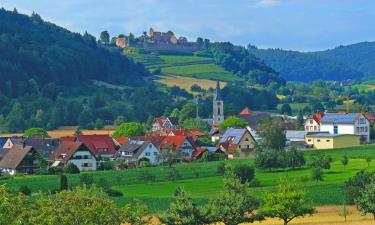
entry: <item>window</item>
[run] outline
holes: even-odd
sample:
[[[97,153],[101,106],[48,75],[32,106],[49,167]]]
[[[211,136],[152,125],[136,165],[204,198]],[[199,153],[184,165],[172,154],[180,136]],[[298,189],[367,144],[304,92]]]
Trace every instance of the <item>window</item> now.
[[[327,138],[326,142],[330,142],[329,138],[328,140]]]
[[[309,120],[310,124],[313,124],[313,120]]]
[[[154,156],[157,156],[158,154],[158,152],[154,152]]]
[[[318,139],[317,138],[317,142],[320,142],[322,140]]]
[[[308,131],[309,130],[309,126],[306,126],[305,129],[306,130]]]
[[[146,152],[145,154],[146,156],[150,156],[152,154],[150,152]]]
[[[338,134],[338,128],[337,124],[334,124],[333,126],[333,130],[334,134]]]
[[[359,123],[360,124],[366,124],[365,118],[360,118]]]
[[[84,167],[92,167],[92,163],[82,163],[81,166]]]
[[[152,145],[150,143],[149,148],[152,148]]]
[[[368,132],[368,127],[365,127],[365,132]]]
[[[311,139],[308,139],[308,142],[311,142]]]

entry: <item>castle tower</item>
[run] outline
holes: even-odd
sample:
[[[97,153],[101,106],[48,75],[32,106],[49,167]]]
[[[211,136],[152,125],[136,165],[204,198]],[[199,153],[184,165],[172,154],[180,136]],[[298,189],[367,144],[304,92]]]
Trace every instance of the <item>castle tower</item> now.
[[[219,81],[217,81],[215,95],[213,101],[213,125],[218,125],[222,122],[224,121],[224,103],[222,98],[220,89],[220,85]]]

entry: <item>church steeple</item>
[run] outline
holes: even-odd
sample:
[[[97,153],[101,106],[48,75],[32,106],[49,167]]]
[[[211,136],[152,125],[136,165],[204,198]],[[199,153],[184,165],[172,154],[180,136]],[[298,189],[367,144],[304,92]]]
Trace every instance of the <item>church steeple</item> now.
[[[224,121],[224,104],[223,99],[221,95],[220,85],[219,81],[217,81],[216,86],[215,95],[213,99],[213,124],[216,125],[217,125]]]

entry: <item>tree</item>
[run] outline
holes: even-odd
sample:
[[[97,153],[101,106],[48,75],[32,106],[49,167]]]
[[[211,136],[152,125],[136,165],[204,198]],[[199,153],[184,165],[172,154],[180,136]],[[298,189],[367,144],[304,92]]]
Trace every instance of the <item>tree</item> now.
[[[324,179],[324,173],[320,167],[316,167],[318,168],[313,168],[311,173],[311,177],[313,181],[314,180],[318,182],[319,181],[323,181]]]
[[[62,175],[64,174],[60,175],[60,191],[67,190],[68,190],[68,181],[66,175]]]
[[[19,192],[20,193],[21,193],[25,195],[31,195],[31,191],[29,187],[24,185],[22,185],[21,187],[20,185]]]
[[[366,162],[368,166],[369,167],[372,159],[369,157],[367,157],[366,160]]]
[[[304,119],[303,114],[301,110],[299,110],[297,115],[297,119],[296,123],[297,129],[303,129],[304,127]]]
[[[284,103],[281,107],[280,112],[281,114],[290,116],[291,114],[292,116],[292,110],[289,104],[288,103]]]
[[[124,213],[123,217],[124,219],[123,223],[124,222],[131,225],[147,225],[151,224],[151,218],[148,214],[148,210],[146,205],[141,202],[140,200],[136,199],[133,205],[129,204],[127,204],[124,208]]]
[[[142,125],[142,124],[135,122],[130,122],[128,123],[124,123],[120,124],[120,125],[113,134],[112,136],[115,137],[125,137],[136,136],[140,136],[144,135],[144,128]]]
[[[286,139],[285,133],[280,124],[278,121],[271,118],[268,118],[261,122],[261,123],[259,127],[259,135],[262,139],[262,146],[266,148],[275,149],[282,149],[285,147]]]
[[[234,168],[234,172],[236,175],[240,180],[242,184],[249,182],[254,179],[255,173],[254,168],[251,166],[247,164],[236,164]]]
[[[186,120],[197,117],[196,116],[196,105],[193,103],[191,102],[187,102],[182,108],[179,115],[179,123],[181,124]]]
[[[263,149],[258,147],[255,150],[254,164],[256,168],[272,170],[273,169],[281,168],[285,168],[287,165],[287,161],[285,158],[286,154],[285,149]]]
[[[304,156],[302,152],[297,150],[296,148],[292,148],[292,149],[286,152],[285,160],[286,160],[287,167],[292,168],[303,167],[301,166],[305,165],[305,160]]]
[[[309,166],[313,168],[330,169],[331,167],[330,162],[331,164],[331,160],[329,156],[325,156],[324,154],[316,154],[314,155],[313,155],[309,164]]]
[[[75,174],[81,173],[80,172],[80,171],[78,167],[74,164],[72,163],[68,163],[65,167],[64,169],[66,173]]]
[[[373,177],[371,181],[371,182],[365,186],[365,187],[362,191],[362,192],[356,200],[355,198],[355,205],[356,203],[358,209],[364,214],[372,214],[375,221],[375,180]]]
[[[346,181],[345,180],[344,186],[344,190],[343,188],[346,197],[346,201],[351,204],[355,202],[355,199],[359,198],[361,194],[365,189],[366,185],[367,185],[372,182],[370,181],[374,179],[375,179],[375,173],[371,173],[363,170],[359,172],[353,177],[352,177]]]
[[[41,128],[30,128],[26,130],[25,129],[24,136],[29,137],[37,137],[44,138],[49,137],[48,133],[45,129]]]
[[[84,173],[79,176],[80,182],[82,186],[84,185],[89,188],[90,187],[94,184],[94,178],[92,174]]]
[[[12,132],[18,132],[23,130],[25,126],[26,122],[23,115],[23,111],[20,103],[16,102],[17,103],[14,103],[6,119],[6,125],[7,131]]]
[[[339,212],[339,216],[345,217],[344,218],[345,222],[347,220],[347,216],[351,214],[351,212],[347,209],[346,205],[344,205]]]
[[[278,218],[284,221],[284,225],[287,225],[289,222],[298,217],[303,217],[308,214],[312,215],[315,211],[311,205],[307,203],[308,201],[306,198],[306,193],[296,186],[293,181],[289,181],[285,179],[286,180],[281,180],[277,191],[273,192],[266,193],[264,200],[264,205],[262,211],[266,217]]]
[[[242,184],[239,178],[235,174],[230,166],[227,166],[225,170],[224,180],[224,188],[222,192],[217,195],[210,203],[208,208],[209,212],[207,217],[210,218],[212,223],[217,222],[221,222],[227,225],[236,225],[247,222],[252,222],[259,217],[255,214],[255,210],[259,207],[259,201],[250,195],[247,191],[247,183]]]
[[[178,108],[174,108],[169,116],[172,117],[179,118],[180,112]]]
[[[171,203],[170,207],[165,214],[161,218],[162,222],[167,225],[200,225],[207,224],[203,222],[204,217],[201,211],[198,207],[196,203],[194,203],[190,196],[183,190],[181,188],[177,188],[175,195],[175,201]]]
[[[5,185],[0,185],[0,224],[28,224],[26,223],[22,223],[23,217],[24,214],[26,210],[25,211],[26,198],[23,194],[19,194],[15,195],[10,194]]]
[[[110,39],[110,35],[109,35],[108,31],[102,31],[100,34],[100,41],[104,44],[109,44]]]
[[[106,194],[95,188],[88,189],[85,187],[78,187],[70,191],[63,191],[51,196],[42,197],[34,204],[30,211],[30,215],[26,224],[36,225],[37,224],[49,224],[72,225],[79,225],[83,224],[100,225],[104,224],[109,225],[119,225],[123,223],[124,218],[123,211],[116,206],[112,201],[106,198]]]
[[[224,130],[228,128],[243,128],[247,126],[247,123],[243,120],[237,117],[233,116],[230,116],[226,118],[219,126],[220,129]]]
[[[74,134],[77,135],[82,135],[83,133],[79,126],[78,126],[75,131]]]
[[[346,169],[347,164],[348,166],[349,160],[348,158],[345,154],[341,160],[342,165],[343,163],[344,169]]]
[[[162,164],[166,164],[170,168],[175,164],[181,159],[181,157],[179,153],[175,148],[175,146],[171,145],[169,146],[163,146],[163,148],[161,150],[159,155],[158,156],[158,161],[162,163]]]

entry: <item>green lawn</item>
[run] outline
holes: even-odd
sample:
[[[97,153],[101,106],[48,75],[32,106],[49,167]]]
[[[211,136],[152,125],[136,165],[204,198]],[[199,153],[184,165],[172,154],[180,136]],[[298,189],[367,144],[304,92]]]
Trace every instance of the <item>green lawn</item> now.
[[[115,189],[123,192],[124,196],[113,198],[116,203],[120,205],[130,202],[135,198],[142,200],[147,204],[152,212],[158,212],[166,209],[173,198],[173,193],[177,187],[183,187],[197,201],[202,203],[207,201],[218,194],[221,190],[222,186],[222,178],[217,172],[217,165],[221,162],[210,162],[206,163],[186,163],[175,165],[181,175],[181,179],[174,181],[168,181],[167,176],[169,168],[160,166],[161,167],[144,168],[120,171],[104,171],[90,172],[96,181],[102,177],[106,178],[109,184]],[[333,160],[330,170],[325,170],[325,178],[323,182],[310,181],[309,178],[311,171],[309,168],[292,169],[287,170],[269,171],[256,170],[256,177],[260,182],[260,186],[255,188],[249,188],[249,192],[253,193],[255,196],[260,197],[267,191],[271,191],[276,188],[280,178],[286,177],[299,185],[306,190],[313,204],[318,205],[343,204],[343,195],[341,189],[344,181],[353,176],[359,171],[363,169],[374,170],[375,166],[375,145],[367,145],[363,146],[344,149],[328,150],[308,150],[303,153],[308,161],[312,156],[318,152],[331,156]],[[51,175],[40,176],[39,174],[32,176],[18,176],[13,179],[7,180],[1,180],[0,183],[6,184],[12,190],[16,190],[22,185],[26,185],[35,192],[45,190],[58,189],[59,185],[59,176]],[[156,176],[156,180],[152,182],[146,183],[138,178],[139,173],[143,170],[147,170]],[[68,175],[69,185],[74,186],[80,184],[79,175]],[[339,160],[345,155],[349,157],[349,164],[346,169]],[[231,160],[226,163],[236,164],[239,163],[248,163],[252,164],[253,160]],[[365,160],[368,157],[373,159],[369,167]]]

